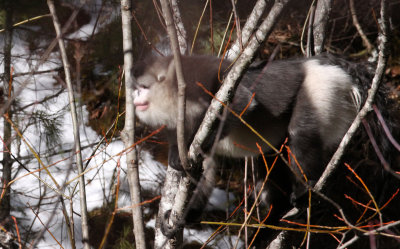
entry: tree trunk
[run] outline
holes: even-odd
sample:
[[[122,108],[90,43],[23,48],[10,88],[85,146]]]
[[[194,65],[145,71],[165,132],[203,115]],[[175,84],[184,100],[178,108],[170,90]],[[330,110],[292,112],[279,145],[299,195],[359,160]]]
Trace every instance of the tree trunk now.
[[[11,157],[11,145],[12,128],[10,123],[4,119],[3,130],[3,151],[1,189],[1,193],[4,193],[3,197],[0,201],[0,221],[4,221],[10,217],[11,206],[10,203],[11,200],[10,195],[10,189],[7,185],[11,180],[11,174],[13,161]],[[4,56],[4,69],[3,86],[4,102],[11,97],[12,89],[11,61],[12,35],[12,28],[13,4],[9,1],[5,1],[5,23]],[[12,120],[11,104],[10,108],[5,111],[5,114]],[[8,228],[8,222],[4,223],[1,224],[7,228]]]

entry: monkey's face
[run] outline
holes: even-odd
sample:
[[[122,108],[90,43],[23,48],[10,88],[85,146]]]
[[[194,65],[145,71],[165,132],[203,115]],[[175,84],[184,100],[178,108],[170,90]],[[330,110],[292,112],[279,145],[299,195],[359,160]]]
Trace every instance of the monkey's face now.
[[[146,111],[149,107],[149,94],[150,90],[148,88],[138,87],[134,92],[134,104],[138,112],[141,111],[141,112]]]
[[[135,85],[134,98],[134,102],[136,113],[140,121],[155,128],[164,125],[170,128],[176,128],[176,117],[177,113],[176,104],[176,88],[175,75],[169,72],[171,69],[169,64],[162,61],[157,62],[149,65],[144,69],[142,74],[137,76],[137,85]]]

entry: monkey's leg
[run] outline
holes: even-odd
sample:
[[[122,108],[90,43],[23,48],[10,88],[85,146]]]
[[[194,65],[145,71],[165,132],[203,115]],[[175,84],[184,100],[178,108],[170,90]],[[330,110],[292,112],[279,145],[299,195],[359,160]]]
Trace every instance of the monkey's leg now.
[[[299,183],[298,178],[312,186],[316,182],[323,171],[327,159],[325,157],[327,153],[323,150],[323,143],[320,131],[319,117],[313,107],[308,100],[308,96],[302,91],[300,91],[298,96],[297,103],[294,109],[289,125],[289,147],[291,152],[290,159],[290,165],[296,173],[296,180],[294,183],[292,197],[292,201],[294,201],[306,192],[306,188]]]
[[[169,166],[175,169],[175,170],[182,171],[184,170],[182,166],[180,161],[178,148],[177,144],[173,143],[170,142],[169,146],[168,155],[168,166]]]

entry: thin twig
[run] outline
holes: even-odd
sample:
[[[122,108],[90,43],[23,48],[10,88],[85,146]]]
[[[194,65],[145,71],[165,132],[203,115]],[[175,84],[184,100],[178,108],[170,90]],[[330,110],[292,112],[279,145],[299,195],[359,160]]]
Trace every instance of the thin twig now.
[[[50,14],[43,14],[45,15],[40,15],[35,17],[29,18],[20,22],[13,24],[13,27],[16,27],[20,25],[26,24],[26,23],[41,19],[42,18],[46,17],[50,17],[52,15]],[[5,29],[0,29],[0,33],[5,31]]]
[[[181,221],[184,214],[183,202],[187,199],[187,188],[192,184],[189,178],[182,178],[182,172],[175,171],[172,167],[168,167],[163,189],[163,195],[160,202],[159,211],[157,219],[158,226],[156,228],[155,248],[174,248],[174,245],[181,245],[182,241],[182,234],[183,230],[179,229]],[[170,40],[171,49],[174,57],[174,63],[178,84],[178,101],[177,134],[177,139],[179,156],[182,166],[185,171],[188,167],[186,140],[185,139],[185,124],[186,96],[185,92],[186,86],[183,74],[180,50],[181,52],[178,42],[178,37],[176,29],[176,25],[172,16],[171,9],[167,0],[162,0],[161,4],[165,22]],[[175,238],[169,240],[164,236],[160,230],[164,217],[166,211],[165,207],[171,205],[174,204],[169,218],[173,228],[177,232]],[[173,189],[179,185],[179,189],[182,183],[183,185],[184,191],[184,196],[180,198],[174,198],[176,193],[169,193],[167,188]]]
[[[395,139],[391,133],[386,123],[383,118],[381,113],[377,107],[376,105],[373,105],[374,112],[375,112],[381,125],[382,126],[387,137],[394,147],[400,152],[400,145]]]
[[[246,156],[245,160],[244,177],[244,196],[245,200],[244,205],[244,220],[247,220],[248,210],[248,200],[247,191],[248,191],[247,187],[248,183],[247,181],[248,177],[247,178],[248,168],[248,162],[249,160]],[[247,249],[248,245],[248,235],[247,226],[245,226],[245,246]]]
[[[126,105],[125,124],[123,132],[121,134],[126,150],[132,146],[135,145],[135,116],[133,96],[133,88],[135,81],[132,73],[133,65],[133,44],[132,37],[133,39],[132,24],[132,1],[128,0],[121,0],[121,15],[122,27],[124,63],[125,89],[126,97],[125,101]],[[141,192],[139,175],[138,154],[135,146],[126,153],[126,160],[128,173],[127,173],[132,205],[132,217],[134,225],[133,230],[135,237],[135,244],[137,249],[145,249],[146,247],[145,232],[143,218],[142,207],[138,205],[141,201]]]
[[[179,40],[173,18],[170,8],[167,1],[162,0],[161,3],[165,21],[167,28],[168,33],[170,40],[171,48],[173,52],[174,62],[178,84],[178,106],[177,129],[177,139],[178,143],[179,155],[183,169],[187,169],[187,152],[185,136],[185,129],[186,97],[186,92],[185,94],[186,85],[183,74],[181,58],[181,52],[179,52],[185,48],[180,48]]]
[[[62,32],[60,23],[58,19],[55,7],[53,0],[47,0],[48,6],[53,19],[53,23],[55,28],[58,40],[58,44],[60,49],[65,75],[65,80],[67,84],[69,101],[71,111],[71,115],[73,127],[73,131],[75,144],[76,156],[76,162],[79,174],[81,174],[79,181],[80,190],[79,192],[80,196],[81,212],[82,240],[84,249],[90,249],[89,240],[89,234],[88,219],[87,208],[86,195],[84,175],[82,174],[83,170],[83,166],[81,150],[80,138],[76,108],[71,76],[70,69],[70,65],[68,61],[67,54],[64,42],[62,36]]]
[[[204,17],[205,12],[207,8],[208,4],[210,0],[207,0],[204,6],[203,10],[201,14],[198,22],[197,25],[193,38],[192,45],[190,50],[190,54],[194,53],[193,52],[194,46],[197,39],[197,36],[199,32],[201,23]]]
[[[254,192],[253,190],[254,197],[256,208],[257,219],[260,221],[261,220],[259,206],[259,202],[256,198],[258,193],[256,192],[258,191],[256,187],[257,182],[256,181],[256,175],[254,162],[254,158],[252,157],[250,158],[251,160],[252,176],[254,188]]]
[[[19,88],[13,92],[15,93],[7,100],[7,102],[2,105],[0,109],[0,115],[3,115],[4,113],[8,108],[11,104],[19,95],[31,81],[32,77],[39,68],[46,60],[49,56],[52,51],[57,45],[59,37],[56,37],[51,43],[45,51],[29,74],[29,77],[25,77],[27,78],[20,84],[20,88]],[[80,9],[83,5],[85,3],[83,3],[77,8],[76,8],[62,28],[60,36],[66,32],[67,31],[78,14]]]
[[[236,2],[235,0],[231,0],[232,8],[233,13],[234,15],[236,26],[236,30],[237,38],[239,45],[240,51],[244,50],[243,49],[242,34],[241,30],[240,19],[238,13],[236,9]]]
[[[160,56],[164,56],[162,52],[156,48],[153,44],[148,38],[147,36],[135,15],[134,11],[133,10],[131,13],[134,20],[138,27],[141,32],[141,33],[143,36],[148,45],[150,45],[153,50],[157,52]]]
[[[372,52],[373,46],[368,39],[361,26],[358,20],[354,5],[354,0],[349,0],[350,10],[350,11],[352,18],[353,23],[357,30],[362,40],[364,45],[366,46],[367,50],[370,54],[371,50]]]
[[[300,41],[300,47],[303,54],[303,55],[307,55],[307,51],[304,49],[304,45],[303,42],[306,28],[307,24],[307,23],[311,22],[309,20],[311,16],[311,13],[313,8],[312,7],[315,3],[316,0],[313,0],[313,1],[310,7],[305,21],[304,22],[301,34]]]
[[[245,24],[242,30],[240,38],[239,35],[232,45],[228,53],[227,54],[227,58],[231,60],[233,60],[239,55],[243,48],[243,44],[247,44],[251,36],[256,29],[257,25],[264,13],[266,6],[267,5],[266,0],[258,0],[255,5],[251,13],[247,19]],[[225,34],[226,34],[229,24],[232,18],[232,12],[231,14]],[[219,54],[220,56],[220,51]]]
[[[362,120],[372,108],[372,104],[382,79],[386,66],[388,50],[388,42],[389,30],[387,26],[388,21],[388,17],[386,13],[386,0],[381,0],[381,21],[380,19],[381,32],[379,35],[380,42],[381,41],[379,53],[378,62],[371,86],[368,92],[368,96],[363,107],[359,112],[352,124],[343,138],[338,148],[328,164],[324,172],[317,183],[314,188],[315,190],[320,191],[326,186],[327,180],[329,176],[332,176],[333,171],[335,171],[338,165],[338,163],[345,150],[351,139],[351,138],[358,128]]]
[[[313,2],[310,8],[310,17],[308,23],[308,28],[307,41],[306,56],[309,57],[313,56],[314,54],[314,42],[313,35],[314,31],[313,28],[315,15],[316,7],[316,1],[313,1]]]
[[[314,192],[337,208],[341,214],[345,222],[350,228],[357,229],[357,228],[350,224],[344,215],[342,208],[334,202],[322,194],[327,186],[330,184],[333,177],[333,173],[337,170],[339,161],[343,154],[352,137],[358,128],[362,120],[372,108],[371,108],[373,100],[376,94],[384,73],[386,65],[388,50],[388,38],[389,34],[388,23],[388,16],[386,12],[387,6],[387,0],[381,0],[381,12],[380,27],[381,32],[379,38],[381,42],[379,52],[378,62],[373,80],[369,90],[367,99],[364,105],[358,114],[347,132],[343,138],[338,148],[332,157],[325,170],[313,189]],[[291,238],[287,236],[287,232],[282,231],[272,243],[275,245],[284,245],[286,240]],[[352,244],[358,238],[357,236],[350,240]],[[344,245],[348,246],[349,241]],[[345,248],[343,245],[339,248]]]
[[[222,49],[223,50],[226,37],[231,23],[233,18],[233,12],[231,12],[229,19],[224,32],[223,38],[222,38],[219,50],[217,56],[220,57],[222,53]],[[233,45],[231,48],[232,49]]]

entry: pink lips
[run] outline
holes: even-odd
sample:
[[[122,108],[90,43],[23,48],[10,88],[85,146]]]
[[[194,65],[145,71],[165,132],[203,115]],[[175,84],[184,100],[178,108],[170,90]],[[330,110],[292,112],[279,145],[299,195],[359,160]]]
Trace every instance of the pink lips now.
[[[136,110],[142,111],[146,111],[144,110],[148,109],[149,105],[147,101],[145,102],[136,102],[135,100],[134,105],[136,106]]]

